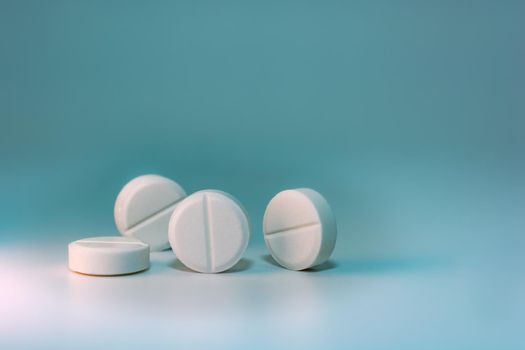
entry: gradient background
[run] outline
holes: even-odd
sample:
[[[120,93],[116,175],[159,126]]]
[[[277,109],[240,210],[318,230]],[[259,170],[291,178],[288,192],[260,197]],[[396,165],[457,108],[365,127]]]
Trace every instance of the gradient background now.
[[[161,346],[294,348],[319,347],[374,349],[523,349],[525,317],[525,166],[522,155],[525,150],[525,1],[10,1],[0,0],[0,346],[7,348],[60,348],[108,346],[118,347]],[[114,278],[98,278],[71,274],[67,269],[67,242],[88,236],[116,234],[112,214],[114,200],[121,187],[133,177],[146,173],[158,173],[176,180],[190,192],[207,188],[223,189],[238,197],[250,213],[254,231],[246,257],[232,273],[209,276],[186,271],[170,252],[152,254],[152,268],[143,274]],[[326,196],[338,217],[339,236],[332,260],[316,271],[299,273],[280,269],[267,257],[260,228],[264,207],[279,190],[305,186],[315,188]]]

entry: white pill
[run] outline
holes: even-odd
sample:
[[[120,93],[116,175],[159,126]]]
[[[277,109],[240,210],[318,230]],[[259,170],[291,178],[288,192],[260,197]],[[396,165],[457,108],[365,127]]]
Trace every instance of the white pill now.
[[[120,233],[125,236],[136,238],[150,246],[153,251],[163,250],[169,248],[168,231],[169,220],[174,209],[179,202],[187,196],[182,187],[175,182],[159,175],[144,175],[136,178],[127,183],[120,192],[115,203],[114,214],[116,225]]]
[[[144,270],[149,267],[149,246],[133,237],[96,237],[78,240],[69,244],[68,248],[69,262],[69,269],[76,272],[92,275],[119,275],[132,273]]]
[[[174,211],[169,224],[169,238],[171,246],[177,257],[184,265],[193,270],[205,273],[215,273],[227,270],[236,264],[242,256],[248,244],[250,233],[250,226],[246,212],[234,197],[224,192],[215,190],[205,190],[194,193],[181,202]]]
[[[312,189],[303,188],[283,191],[272,198],[266,209],[263,220],[263,231],[266,244],[273,258],[283,267],[293,270],[303,270],[323,263],[329,258],[334,248],[337,234],[336,221],[330,206],[322,195]]]

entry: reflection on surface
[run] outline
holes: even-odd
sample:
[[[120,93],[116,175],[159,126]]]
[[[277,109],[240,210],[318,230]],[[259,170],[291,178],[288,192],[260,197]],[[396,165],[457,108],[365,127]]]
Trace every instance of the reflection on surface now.
[[[336,256],[322,270],[314,272],[285,270],[272,262],[263,248],[250,249],[234,273],[208,274],[196,273],[182,268],[171,251],[152,253],[150,270],[137,274],[114,277],[101,277],[76,274],[66,268],[65,242],[44,247],[16,245],[0,250],[0,274],[3,278],[0,293],[0,344],[30,345],[37,341],[46,343],[50,347],[74,345],[79,337],[83,337],[86,347],[102,346],[129,339],[129,346],[160,344],[175,344],[185,347],[207,346],[211,343],[222,346],[249,345],[256,339],[261,347],[272,347],[274,339],[287,338],[287,347],[323,347],[328,339],[335,342],[369,348],[387,348],[391,344],[408,345],[443,338],[454,341],[454,334],[443,334],[443,330],[460,329],[473,333],[482,328],[474,322],[486,322],[480,315],[494,310],[499,292],[497,287],[480,282],[469,265],[442,264],[423,259],[405,258],[362,259]],[[524,290],[520,280],[514,279],[514,290]],[[510,298],[507,302],[509,316],[516,306]],[[28,328],[32,330],[31,338],[25,337]]]

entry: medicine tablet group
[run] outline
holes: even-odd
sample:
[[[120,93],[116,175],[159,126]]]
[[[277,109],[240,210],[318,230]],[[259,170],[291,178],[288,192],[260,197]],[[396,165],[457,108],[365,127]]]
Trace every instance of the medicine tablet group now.
[[[129,181],[118,194],[114,209],[115,223],[122,237],[98,237],[83,239],[70,243],[68,250],[70,270],[84,274],[105,276],[129,274],[146,270],[150,265],[149,252],[172,248],[179,261],[191,270],[204,273],[217,273],[228,270],[237,264],[246,250],[250,237],[250,224],[248,216],[242,205],[234,196],[220,190],[205,190],[196,192],[188,196],[182,187],[174,181],[158,175],[143,175]],[[263,223],[263,233],[266,246],[276,262],[289,270],[301,270],[320,265],[328,259],[334,250],[337,233],[335,217],[327,201],[320,193],[308,188],[281,191],[271,199],[264,214]]]

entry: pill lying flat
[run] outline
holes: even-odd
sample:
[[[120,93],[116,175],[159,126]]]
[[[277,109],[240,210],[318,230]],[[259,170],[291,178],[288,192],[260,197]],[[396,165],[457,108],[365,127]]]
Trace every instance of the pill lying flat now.
[[[116,225],[120,233],[125,236],[137,238],[141,241],[150,245],[151,250],[157,251],[169,248],[168,234],[167,233],[169,220],[174,209],[179,202],[187,196],[182,187],[175,182],[159,175],[145,175],[136,178],[127,183],[120,192],[115,203],[114,214]]]
[[[119,275],[137,272],[147,269],[149,266],[149,246],[134,237],[98,237],[88,238],[72,242],[68,247],[68,251],[69,269],[76,272],[92,275]]]
[[[169,224],[169,238],[171,246],[177,257],[184,265],[193,270],[205,273],[214,273],[224,271],[235,265],[241,258],[248,244],[250,232],[250,228],[246,212],[234,197],[224,192],[215,190],[205,190],[194,193],[182,201],[174,211]]]
[[[272,198],[266,209],[263,220],[263,231],[266,244],[273,258],[283,267],[293,270],[301,270],[321,264],[327,260],[334,249],[337,233],[335,218],[329,205],[322,195],[312,189],[303,188],[283,191]]]

